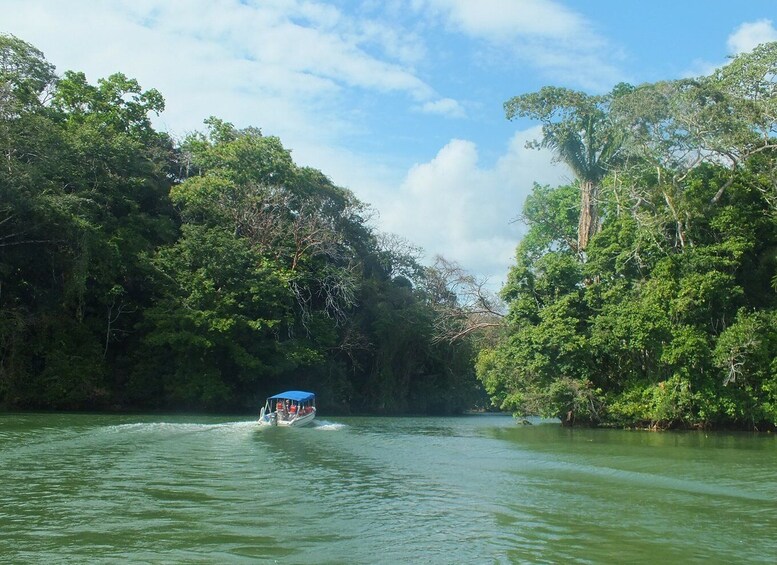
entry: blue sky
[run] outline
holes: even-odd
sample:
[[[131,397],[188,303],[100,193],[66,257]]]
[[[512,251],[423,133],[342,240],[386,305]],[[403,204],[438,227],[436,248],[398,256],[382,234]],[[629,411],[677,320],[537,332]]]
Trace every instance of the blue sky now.
[[[427,263],[438,253],[487,278],[495,289],[503,282],[523,227],[515,220],[534,181],[555,185],[572,180],[569,172],[546,153],[524,149],[525,142],[537,136],[537,125],[528,121],[506,122],[502,105],[508,98],[553,84],[600,94],[623,80],[634,84],[704,74],[763,41],[777,41],[777,2],[773,0],[579,0],[367,0],[361,1],[285,0],[2,0],[0,32],[11,33],[37,46],[59,70],[83,70],[91,82],[119,71],[164,94],[168,108],[154,123],[177,137],[202,128],[202,120],[212,114],[242,127],[259,126],[266,135],[278,135],[298,164],[316,167],[374,207],[377,229],[398,235],[424,248]]]

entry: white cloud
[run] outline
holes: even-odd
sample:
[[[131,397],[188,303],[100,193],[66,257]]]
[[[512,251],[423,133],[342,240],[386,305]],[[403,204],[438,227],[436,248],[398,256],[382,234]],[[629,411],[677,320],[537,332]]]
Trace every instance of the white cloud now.
[[[427,102],[422,105],[420,109],[422,112],[430,114],[437,114],[454,118],[461,118],[465,116],[464,110],[460,104],[457,101],[450,98],[444,98],[438,100]]]
[[[156,0],[73,1],[9,0],[4,6],[4,31],[10,31],[42,49],[61,72],[68,69],[84,70],[91,81],[118,71],[138,79],[144,88],[156,87],[166,97],[168,109],[159,122],[179,135],[201,127],[202,120],[213,113],[240,126],[259,124],[267,131],[280,135],[287,144],[314,136],[324,143],[355,127],[347,116],[346,92],[353,89],[408,97],[408,104],[421,104],[439,99],[433,88],[418,75],[410,63],[424,56],[423,43],[411,34],[404,35],[385,23],[345,15],[329,4],[291,0],[266,0],[248,3],[236,0],[171,2]]]
[[[476,2],[469,0],[430,0],[430,4],[439,11],[447,13],[451,24],[471,35],[496,40],[508,40],[519,35],[540,36],[561,39],[587,31],[588,25],[582,17],[558,3],[551,0],[524,0],[520,2],[513,0],[480,0]]]
[[[777,32],[771,20],[763,19],[758,21],[743,23],[729,37],[727,43],[730,52],[735,55],[748,52],[760,44],[777,41]]]
[[[118,71],[137,79],[143,88],[158,88],[166,98],[168,108],[156,123],[177,136],[202,127],[202,120],[211,114],[241,126],[258,125],[268,134],[279,135],[298,163],[318,168],[380,212],[379,227],[425,247],[428,258],[440,253],[461,263],[465,268],[502,282],[521,234],[521,226],[514,222],[533,181],[554,184],[564,181],[564,170],[551,164],[547,153],[524,150],[525,137],[538,135],[537,130],[516,134],[493,165],[483,166],[474,142],[459,139],[448,142],[432,160],[408,167],[407,157],[392,153],[379,142],[367,149],[344,142],[356,132],[360,141],[381,133],[371,131],[359,113],[379,106],[387,112],[412,110],[451,117],[465,116],[458,101],[439,95],[413,67],[425,64],[426,44],[411,32],[394,29],[387,23],[345,14],[328,4],[292,0],[167,2],[160,0],[121,0],[103,1],[5,0],[3,28],[42,49],[60,72],[69,69],[85,71],[90,82]],[[365,109],[350,107],[354,89],[375,97],[374,105]],[[472,33],[498,25],[481,14],[480,23],[471,23]],[[460,5],[462,16],[476,22],[466,6]],[[422,129],[424,116],[416,113],[411,119]],[[390,107],[396,97],[405,99],[405,107]]]
[[[368,48],[372,46],[376,46],[391,59],[407,66],[411,66],[423,61],[428,54],[427,50],[422,38],[416,36],[405,29],[388,26],[380,22],[365,20],[359,20],[351,33],[358,44]]]
[[[777,32],[771,20],[764,19],[753,22],[746,22],[738,26],[727,39],[727,47],[731,56],[749,52],[760,44],[777,40]],[[686,78],[691,77],[711,75],[717,69],[726,65],[730,61],[723,61],[715,63],[698,59],[693,65],[681,75]]]
[[[623,74],[613,62],[620,57],[620,53],[598,34],[591,23],[578,13],[553,0],[460,0],[417,0],[432,17],[441,19],[451,29],[495,47],[483,58],[492,63],[499,59],[505,59],[505,65],[512,66],[517,61],[532,67],[553,81],[593,90],[608,90],[623,78]]]
[[[515,221],[534,183],[557,185],[570,180],[568,171],[563,167],[552,163],[550,152],[525,149],[525,142],[540,135],[539,126],[514,135],[504,153],[490,169],[480,166],[477,145],[467,140],[453,139],[444,146],[431,161],[414,165],[408,172],[398,192],[376,202],[381,212],[380,226],[383,230],[406,237],[424,248],[427,260],[438,254],[458,262],[472,272],[488,277],[496,290],[504,282],[509,266],[513,263],[514,251],[522,232],[522,226]]]

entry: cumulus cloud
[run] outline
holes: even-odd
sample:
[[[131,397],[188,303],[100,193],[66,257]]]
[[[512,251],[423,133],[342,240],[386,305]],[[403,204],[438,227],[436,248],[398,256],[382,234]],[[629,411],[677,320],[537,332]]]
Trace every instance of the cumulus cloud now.
[[[550,152],[525,149],[526,141],[540,135],[538,127],[514,134],[500,159],[491,168],[480,165],[477,145],[470,141],[461,139],[450,140],[431,161],[414,165],[407,173],[398,193],[379,202],[381,213],[380,226],[386,231],[401,235],[412,234],[412,241],[425,249],[427,261],[438,254],[458,262],[472,271],[488,277],[493,287],[497,288],[504,282],[507,271],[513,260],[515,248],[522,234],[522,226],[517,220],[524,202],[534,183],[557,185],[570,180],[570,173],[562,166],[552,163]]]
[[[760,44],[777,41],[777,32],[771,20],[765,19],[757,21],[744,23],[740,25],[728,39],[727,43],[730,53],[735,55],[748,52]]]

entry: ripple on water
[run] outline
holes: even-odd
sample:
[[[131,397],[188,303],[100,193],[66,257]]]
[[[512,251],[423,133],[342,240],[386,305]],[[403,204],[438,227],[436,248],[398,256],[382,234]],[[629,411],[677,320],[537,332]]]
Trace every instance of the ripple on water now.
[[[56,417],[39,416],[0,429],[0,560],[11,562],[281,562],[354,563],[669,562],[730,562],[767,563],[777,552],[777,486],[773,471],[777,466],[777,442],[761,437],[708,438],[566,431],[540,425],[517,428],[510,418],[347,418],[315,421],[314,426],[300,429],[260,429],[254,420],[198,417]]]

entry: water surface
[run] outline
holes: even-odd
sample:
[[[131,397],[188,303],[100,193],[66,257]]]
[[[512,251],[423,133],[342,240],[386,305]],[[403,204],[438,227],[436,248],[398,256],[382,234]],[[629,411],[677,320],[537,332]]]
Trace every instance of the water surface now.
[[[476,416],[456,418],[330,418],[304,429],[259,429],[253,422],[234,418],[31,414],[0,414],[0,562],[21,563],[234,563],[777,563],[777,443],[773,434],[661,433],[612,430],[567,430],[555,424],[519,426],[508,416]]]

